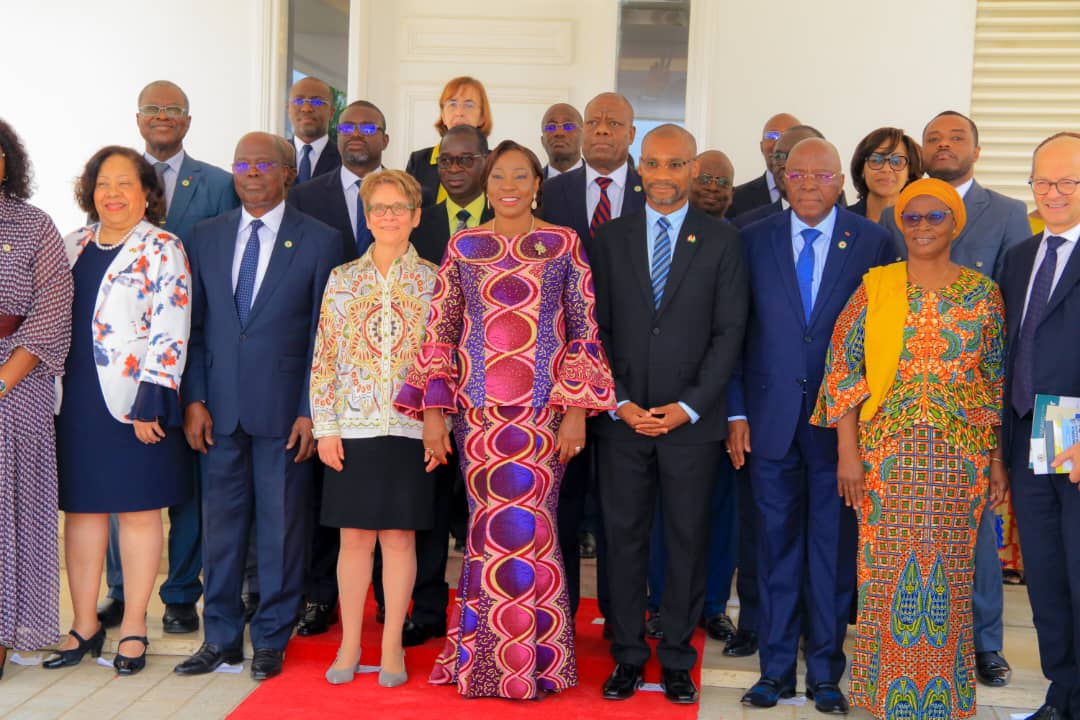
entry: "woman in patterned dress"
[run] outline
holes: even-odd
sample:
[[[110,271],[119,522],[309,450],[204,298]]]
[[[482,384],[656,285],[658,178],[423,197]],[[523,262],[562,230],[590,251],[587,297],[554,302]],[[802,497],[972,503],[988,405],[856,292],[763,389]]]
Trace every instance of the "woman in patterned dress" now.
[[[487,157],[484,181],[495,219],[452,236],[436,283],[425,341],[396,403],[402,411],[424,419],[424,458],[429,470],[448,461],[450,446],[443,413],[451,414],[469,499],[470,519],[467,546],[446,642],[428,681],[437,684],[455,683],[463,696],[525,699],[577,685],[573,630],[555,517],[564,464],[585,446],[585,415],[614,408],[613,379],[596,330],[592,278],[577,235],[569,229],[538,222],[533,213],[540,195],[541,165],[532,151],[506,140]]]
[[[337,567],[342,625],[342,642],[335,661],[325,674],[331,685],[351,682],[359,660],[363,609],[372,577],[373,553],[377,539],[382,552],[385,605],[379,684],[389,688],[406,682],[401,633],[416,575],[415,530],[429,529],[434,523],[434,477],[424,472],[421,421],[397,412],[392,405],[421,346],[437,267],[419,256],[408,240],[420,220],[421,188],[413,177],[399,170],[383,170],[366,178],[359,191],[374,242],[362,257],[333,270],[325,288],[314,352],[310,392],[313,426],[320,458],[327,467],[323,485],[321,524],[339,528],[341,540]]]
[[[977,527],[986,502],[1000,503],[1008,480],[1001,462],[999,437],[1004,353],[1004,318],[1001,294],[992,280],[949,261],[950,243],[965,225],[963,200],[948,183],[927,178],[908,185],[895,206],[896,224],[903,229],[909,261],[872,269],[837,320],[813,423],[838,429],[838,491],[859,515],[859,610],[851,672],[851,701],[881,718],[966,718],[975,715],[975,672],[971,600]]]
[[[59,637],[59,579],[57,515],[57,482],[53,416],[55,396],[54,378],[62,374],[70,340],[70,312],[72,281],[59,234],[49,216],[25,202],[31,195],[31,168],[25,151],[13,128],[0,120],[0,350],[0,678],[9,646],[25,652],[54,644]]]

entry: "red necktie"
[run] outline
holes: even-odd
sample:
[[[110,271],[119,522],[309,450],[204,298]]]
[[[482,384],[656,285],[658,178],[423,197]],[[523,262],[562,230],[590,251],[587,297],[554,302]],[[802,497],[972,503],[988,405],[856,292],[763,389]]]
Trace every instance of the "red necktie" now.
[[[594,237],[598,227],[611,219],[611,203],[607,191],[608,187],[612,184],[613,179],[605,177],[598,177],[595,182],[600,186],[600,197],[591,219],[589,228],[590,234],[590,238]]]

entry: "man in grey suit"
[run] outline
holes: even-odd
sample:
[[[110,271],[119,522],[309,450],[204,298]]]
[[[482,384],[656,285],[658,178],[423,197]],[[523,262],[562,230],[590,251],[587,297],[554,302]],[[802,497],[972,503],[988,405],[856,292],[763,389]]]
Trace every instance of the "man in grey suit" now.
[[[1024,203],[983,187],[974,180],[974,166],[980,154],[978,129],[971,119],[955,111],[946,110],[932,118],[923,131],[923,164],[930,176],[950,183],[963,198],[967,215],[967,222],[962,232],[952,243],[951,258],[954,262],[982,273],[1000,283],[1006,251],[1030,237],[1031,231]],[[973,604],[977,677],[983,684],[1000,687],[1008,684],[1011,674],[1010,666],[1001,654],[1003,635],[1003,597],[1001,567],[998,555],[993,511],[987,507],[982,518],[976,544]],[[901,231],[896,227],[893,212],[889,209],[881,215],[881,224],[891,231],[900,249],[905,247]]]

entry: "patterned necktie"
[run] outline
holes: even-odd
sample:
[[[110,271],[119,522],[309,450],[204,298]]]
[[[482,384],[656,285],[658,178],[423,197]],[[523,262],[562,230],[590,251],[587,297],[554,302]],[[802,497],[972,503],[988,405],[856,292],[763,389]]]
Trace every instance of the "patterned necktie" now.
[[[259,244],[258,230],[264,223],[260,220],[255,218],[250,225],[251,230],[242,257],[238,275],[237,284],[234,294],[234,301],[239,321],[242,327],[246,325],[254,295],[257,270],[260,251]]]
[[[1019,416],[1023,417],[1032,411],[1034,402],[1033,373],[1034,338],[1035,332],[1043,317],[1050,295],[1057,264],[1057,250],[1065,241],[1064,237],[1048,236],[1046,240],[1046,253],[1034,276],[1026,312],[1023,319],[1017,344],[1011,398],[1013,406]]]
[[[589,228],[590,238],[594,237],[598,227],[611,219],[611,202],[607,192],[608,188],[613,182],[612,178],[602,177],[598,177],[595,181],[600,188],[600,197],[591,219]]]
[[[666,217],[661,217],[657,222],[658,231],[653,250],[653,255],[651,265],[651,276],[655,307],[659,308],[662,300],[665,284],[669,273],[671,262],[671,243],[668,231],[671,225]]]
[[[814,300],[813,293],[813,280],[815,260],[813,245],[815,240],[821,236],[821,231],[811,228],[801,230],[801,234],[804,239],[804,246],[799,255],[796,264],[796,274],[804,311],[805,322],[809,325]]]
[[[298,169],[298,173],[296,182],[301,183],[310,179],[312,171],[310,156],[313,148],[310,144],[305,144],[302,150],[302,158]]]
[[[468,210],[463,208],[456,213],[456,215],[458,222],[454,232],[460,232],[468,227],[467,223],[471,215]]]
[[[362,178],[355,183],[358,192],[356,210],[356,224],[354,236],[355,235],[358,254],[362,256],[371,244],[373,240],[372,235],[367,225],[362,199],[359,193],[359,190],[362,183]]]

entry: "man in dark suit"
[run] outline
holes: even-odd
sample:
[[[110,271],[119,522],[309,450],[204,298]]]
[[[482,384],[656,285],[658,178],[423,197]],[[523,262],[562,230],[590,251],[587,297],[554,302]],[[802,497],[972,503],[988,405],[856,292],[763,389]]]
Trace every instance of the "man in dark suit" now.
[[[687,198],[697,152],[692,134],[668,123],[651,131],[643,141],[641,167],[648,208],[601,226],[593,240],[592,263],[596,288],[598,328],[613,369],[618,409],[596,422],[600,499],[607,550],[606,573],[611,591],[609,621],[613,627],[611,653],[617,665],[602,689],[605,699],[628,699],[642,682],[642,669],[651,652],[644,639],[646,579],[650,528],[659,497],[668,551],[660,624],[664,633],[657,650],[666,698],[677,703],[695,703],[698,694],[689,674],[698,657],[690,641],[703,607],[710,504],[726,431],[725,390],[740,351],[747,312],[748,294],[737,231],[690,206]]]
[[[543,169],[543,180],[548,180],[561,174],[582,167],[584,162],[582,158],[582,117],[574,107],[566,103],[556,103],[547,109],[542,119],[541,128],[541,143],[548,156],[548,163]]]
[[[735,187],[733,200],[727,215],[730,220],[755,208],[778,202],[782,196],[770,161],[770,157],[776,144],[784,132],[801,122],[791,114],[783,113],[772,116],[764,125],[759,147],[766,165],[766,170],[763,175]]]
[[[633,107],[623,95],[608,92],[597,95],[586,105],[582,143],[585,166],[544,182],[542,217],[549,222],[574,229],[582,240],[587,256],[591,256],[590,245],[595,231],[608,220],[641,212],[644,206],[641,177],[629,162],[629,148],[635,136]],[[565,471],[558,506],[559,541],[564,560],[572,614],[576,613],[580,596],[580,538],[585,511],[586,495],[596,485],[590,469],[591,452],[585,452],[571,460]],[[597,590],[600,613],[606,616],[608,603],[607,585],[603,567],[605,561],[602,529],[597,528]]]
[[[304,183],[314,177],[336,170],[342,164],[338,148],[329,142],[329,124],[334,113],[333,94],[329,85],[320,79],[310,76],[297,81],[290,90],[287,111],[294,135],[292,141],[295,147],[298,166],[296,184]]]
[[[1045,230],[1007,251],[1001,283],[1008,331],[1008,364],[1004,397],[1003,456],[1010,473],[1010,483],[1024,557],[1025,575],[1038,638],[1042,671],[1050,683],[1044,703],[1031,718],[1039,720],[1062,720],[1080,717],[1080,494],[1080,442],[1054,459],[1058,467],[1067,459],[1073,462],[1072,474],[1033,474],[1028,462],[1035,393],[1080,396],[1080,238],[1080,193],[1076,192],[1080,173],[1080,133],[1060,133],[1041,143],[1034,153],[1031,183],[1037,208],[1046,225]]]
[[[767,159],[769,171],[774,178],[777,197],[775,201],[758,206],[736,215],[731,221],[741,230],[758,221],[786,210],[789,206],[784,194],[784,170],[788,155],[793,147],[803,140],[812,137],[824,139],[823,135],[815,128],[805,125],[796,125],[784,131],[774,145]]]
[[[963,198],[967,217],[965,227],[952,244],[950,255],[954,262],[982,273],[1000,283],[1006,251],[1028,238],[1031,230],[1025,203],[982,187],[974,178],[974,166],[980,154],[978,128],[968,117],[954,111],[944,111],[930,120],[923,132],[923,165],[930,176],[950,183]],[[974,588],[972,599],[977,678],[987,686],[1006,686],[1011,678],[1011,668],[1002,654],[1004,597],[1001,567],[998,551],[994,509],[987,504],[982,516],[976,541]],[[905,257],[906,251],[902,233],[895,223],[894,212],[886,209],[879,222],[891,232]]]
[[[167,215],[162,227],[186,241],[196,223],[236,207],[238,203],[230,174],[216,167],[196,160],[186,153],[182,144],[191,123],[188,98],[179,85],[160,79],[145,86],[138,96],[137,125],[145,143],[144,158],[153,165],[165,192]],[[200,503],[197,491],[188,502],[169,508],[168,575],[158,592],[166,608],[162,619],[164,633],[194,633],[200,627],[196,604],[202,594],[200,575],[202,564],[200,537]],[[123,614],[123,577],[120,562],[116,520],[114,515],[110,520],[109,551],[107,555],[108,597],[97,610],[104,627],[118,626]],[[191,481],[197,486],[197,473]]]
[[[856,578],[842,563],[855,557],[854,515],[837,494],[837,441],[835,431],[810,425],[809,419],[816,401],[835,320],[869,268],[896,261],[897,251],[881,227],[836,205],[844,180],[838,151],[823,139],[809,138],[794,146],[786,161],[785,189],[792,208],[751,226],[742,236],[748,260],[752,306],[740,373],[732,385],[728,445],[735,467],[741,467],[754,442],[749,459],[750,482],[758,512],[757,555],[761,609],[758,625],[761,678],[743,697],[744,703],[768,708],[794,693],[799,637],[803,635],[807,669],[807,694],[821,712],[847,712],[849,704],[837,685],[845,667],[843,644]]]
[[[205,587],[205,641],[197,652],[174,668],[178,674],[201,674],[242,660],[244,625],[241,585],[251,523],[255,523],[260,603],[251,621],[252,677],[259,681],[278,674],[299,608],[303,583],[305,540],[314,446],[307,391],[314,340],[324,286],[332,268],[342,262],[340,233],[284,204],[284,155],[274,135],[252,132],[239,140],[234,157],[234,182],[243,207],[197,225],[187,249],[192,268],[193,312],[189,362],[184,374],[185,434],[193,449],[201,453]]]

